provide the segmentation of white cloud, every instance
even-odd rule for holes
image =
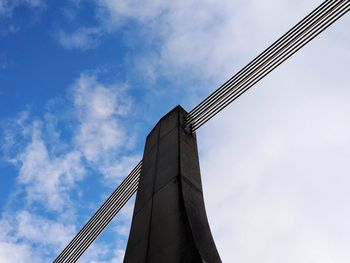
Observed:
[[[122,263],[124,258],[125,251],[121,249],[114,249],[110,246],[106,246],[98,245],[93,244],[89,249],[79,260],[79,262],[84,263]]]
[[[256,103],[254,108],[249,107],[251,101],[240,103],[231,110],[227,110],[223,117],[213,121],[211,125],[203,129],[203,136],[199,136],[199,145],[203,146],[201,162],[205,185],[206,197],[211,224],[220,251],[224,261],[255,262],[259,260],[263,262],[348,262],[350,255],[348,251],[350,225],[346,220],[350,215],[346,200],[350,197],[347,190],[350,183],[348,176],[350,168],[348,162],[350,142],[348,136],[350,129],[345,117],[350,111],[346,103],[338,103],[334,101],[328,104],[331,110],[327,112],[323,105],[317,103],[317,99],[298,99],[298,103],[294,103],[274,90],[267,93],[284,102],[285,106],[274,103],[262,96],[266,103]],[[293,108],[297,109],[295,113],[284,114]]]
[[[0,262],[3,263],[25,263],[29,261],[36,262],[42,262],[41,259],[33,255],[31,246],[29,245],[19,244],[8,242],[4,242],[0,241]]]
[[[73,150],[61,155],[55,156],[50,156],[45,142],[42,137],[42,133],[39,122],[34,122],[31,133],[31,140],[22,153],[18,154],[17,161],[20,167],[19,176],[18,181],[26,186],[26,193],[30,202],[37,201],[48,207],[48,209],[60,211],[65,207],[69,206],[69,198],[68,191],[74,186],[76,182],[82,180],[85,174],[85,170],[81,162],[81,154],[77,151]]]
[[[131,104],[125,92],[125,87],[112,84],[106,85],[98,81],[94,75],[82,74],[70,89],[68,103],[65,103],[67,110],[61,109],[58,113],[47,112],[44,120],[34,120],[27,111],[23,113],[13,122],[6,127],[2,148],[8,160],[19,168],[18,182],[23,186],[29,203],[38,202],[51,211],[59,211],[66,210],[72,206],[71,199],[72,191],[78,182],[82,181],[87,173],[86,165],[104,176],[104,181],[116,183],[127,174],[140,159],[140,155],[127,154],[123,151],[128,151],[132,149],[134,140],[132,133],[127,133],[123,125],[122,118],[127,117]],[[71,130],[71,135],[67,137],[62,137],[62,126],[69,125]],[[57,115],[64,112],[71,114],[67,122],[67,116],[61,124],[62,117]]]
[[[100,38],[102,34],[102,30],[100,28],[96,27],[82,27],[80,28],[79,28],[75,31],[69,33],[62,30],[59,30],[55,35],[55,36],[58,41],[64,48],[69,49],[77,49],[86,50],[94,48],[99,44],[99,38]]]
[[[265,4],[258,1],[213,1],[209,0],[203,1],[199,4],[195,1],[175,1],[167,2],[155,0],[147,1],[147,3],[133,0],[125,1],[110,1],[98,0],[100,11],[99,18],[107,28],[118,29],[126,22],[133,21],[139,25],[142,37],[142,46],[147,48],[141,59],[139,53],[135,58],[135,66],[148,72],[157,72],[158,77],[164,75],[168,77],[185,77],[197,80],[209,81],[226,78],[232,74],[234,67],[243,65],[247,56],[253,56],[269,44],[307,13],[305,10],[311,10],[319,1],[300,2],[296,4],[292,1],[271,1]],[[146,68],[138,63],[140,59],[148,62]],[[105,32],[114,32],[110,29]]]
[[[124,177],[133,167],[137,162],[140,156],[129,155],[121,156],[121,152],[130,148],[133,142],[133,134],[127,132],[123,126],[121,119],[126,116],[129,112],[131,104],[125,93],[125,87],[114,85],[105,85],[97,81],[95,76],[89,75],[81,75],[74,85],[72,94],[74,105],[78,120],[78,126],[74,136],[74,142],[79,150],[81,151],[88,162],[103,174],[108,181],[112,181],[117,178]]]
[[[128,105],[123,102],[119,95],[120,91],[116,86],[109,87],[99,83],[94,76],[82,75],[75,84],[73,88],[73,101],[79,121],[79,128],[74,140],[89,161],[96,162],[107,154],[116,150],[123,145],[124,141],[125,132],[116,118],[126,114]]]
[[[22,210],[13,215],[3,217],[0,221],[1,225],[0,228],[1,232],[0,237],[0,262],[13,263],[33,261],[34,262],[47,262],[51,256],[52,251],[58,252],[72,237],[76,230],[73,225],[57,223],[44,217],[33,214],[26,210]]]
[[[17,223],[16,230],[16,235],[18,239],[25,240],[32,243],[38,244],[41,246],[49,246],[53,247],[57,251],[61,248],[65,247],[70,240],[76,233],[76,228],[72,225],[59,223],[55,221],[44,218],[34,214],[32,214],[27,211],[22,211],[17,214],[16,219]]]
[[[143,5],[140,5],[140,1],[135,0],[125,1],[115,1],[97,0],[99,15],[102,21],[112,29],[127,20],[133,19],[139,21],[146,23],[150,21],[154,20],[159,17],[162,13],[167,11],[169,6],[173,5],[172,3],[168,3],[163,1],[156,0],[152,1],[147,1],[147,3]]]
[[[142,157],[139,155],[131,155],[129,156],[123,156],[119,158],[118,157],[118,162],[113,161],[111,160],[101,167],[101,171],[104,175],[105,179],[109,182],[113,182],[120,181],[115,179],[117,179],[124,178],[127,174],[131,173],[130,172],[141,159]]]
[[[56,32],[55,37],[62,46],[67,49],[75,49],[86,50],[96,48],[99,44],[102,37],[107,34],[114,33],[123,25],[123,21],[131,16],[134,18],[142,19],[146,22],[150,18],[159,14],[160,8],[162,6],[166,6],[166,4],[162,4],[161,1],[151,1],[146,5],[141,5],[136,1],[129,2],[119,1],[96,1],[97,8],[96,8],[95,13],[97,22],[95,26],[81,26],[70,32],[61,29]],[[73,20],[76,16],[76,12],[74,12],[70,9],[65,9],[64,13],[68,20]]]
[[[117,87],[109,87],[102,84],[98,83],[94,76],[82,75],[75,84],[73,92],[73,100],[79,120],[79,127],[75,139],[76,142],[88,160],[95,162],[99,160],[105,153],[108,153],[121,147],[124,141],[125,133],[121,126],[116,118],[125,115],[127,111],[127,106],[119,96],[119,92]]]
[[[84,179],[86,175],[91,168],[104,176],[103,182],[111,182],[116,183],[129,172],[141,157],[123,152],[132,150],[134,140],[132,134],[125,131],[123,120],[130,112],[131,103],[126,94],[126,87],[121,85],[105,84],[97,80],[97,76],[90,74],[82,74],[70,88],[68,93],[69,97],[59,106],[66,105],[57,112],[55,101],[49,102],[50,106],[41,119],[32,117],[29,110],[19,114],[17,119],[4,123],[6,130],[4,134],[2,149],[8,161],[19,168],[19,174],[18,178],[20,193],[24,192],[28,202],[20,206],[23,210],[14,213],[6,210],[1,214],[0,235],[0,262],[26,262],[30,260],[36,262],[44,262],[49,260],[59,252],[76,233],[75,223],[77,206],[72,202],[75,186]],[[80,262],[121,262],[124,253],[119,244],[124,244],[124,240],[118,240],[116,247],[99,242],[93,245],[82,258]],[[127,216],[120,217],[122,227],[127,228],[130,222],[130,212],[128,208]],[[47,212],[52,213],[59,219],[60,223],[47,218]],[[16,198],[22,198],[20,194],[14,194]],[[69,113],[69,117],[59,115]],[[68,126],[69,133],[64,134]],[[112,254],[113,260],[108,261]],[[39,208],[38,212],[33,207]]]
[[[0,219],[0,263],[25,263],[29,261],[38,262],[51,262],[56,255],[63,249],[76,233],[77,229],[74,225],[55,221],[28,211],[22,210],[13,215],[8,215]],[[115,263],[122,262],[124,255],[124,250],[119,248],[118,242],[106,244],[99,242],[95,242],[79,260],[79,262],[94,263],[92,262]]]
[[[199,143],[202,155],[201,162],[205,185],[205,190],[209,216],[213,230],[223,261],[265,262],[347,262],[350,257],[348,247],[350,243],[349,234],[350,226],[346,218],[350,217],[350,211],[347,205],[350,167],[348,162],[350,141],[350,127],[346,120],[350,113],[347,101],[349,96],[335,98],[317,94],[319,87],[312,82],[294,81],[287,75],[296,72],[289,67],[289,72],[284,72],[279,81],[266,81],[262,91],[253,91],[257,94],[249,94],[202,130],[199,137]],[[344,81],[339,84],[344,88],[348,87],[349,81]],[[288,80],[294,84],[288,85]],[[345,95],[343,91],[338,93]]]
[[[344,19],[285,64],[203,127],[199,132],[198,140],[201,154],[201,164],[209,217],[216,242],[224,262],[340,262],[348,262],[350,258],[349,247],[350,242],[349,233],[350,225],[347,219],[350,215],[347,201],[350,197],[348,190],[349,185],[350,127],[348,120],[350,113],[349,103],[350,94],[347,88],[350,84],[345,72],[349,61],[349,43],[343,37],[349,24],[349,19]]]

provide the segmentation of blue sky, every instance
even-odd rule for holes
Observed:
[[[195,1],[77,0],[57,1],[35,0],[0,0],[0,123],[1,145],[0,172],[0,262],[51,262],[54,258],[118,184],[141,159],[145,137],[159,118],[180,103],[188,111],[322,1],[281,0],[217,1]],[[350,55],[349,15],[338,22],[227,109],[198,131],[201,167],[208,215],[215,241],[224,262],[349,262],[350,210],[348,206],[350,175],[349,77]],[[132,211],[131,201],[79,262],[122,263]]]

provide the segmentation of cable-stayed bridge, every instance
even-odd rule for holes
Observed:
[[[177,107],[161,119],[148,136],[143,158],[104,203],[54,261],[53,263],[76,262],[132,196],[137,191],[137,196],[131,230],[128,245],[124,262],[164,262],[163,258],[175,253],[169,262],[221,262],[210,233],[209,225],[207,223],[201,190],[198,155],[196,151],[196,145],[195,132],[206,123],[263,78],[348,12],[350,8],[350,0],[325,1],[277,40],[253,60],[200,103],[187,113],[181,107]],[[164,223],[164,232],[158,233],[154,226],[156,223],[160,230]],[[169,214],[163,213],[166,208],[170,210]],[[174,233],[167,229],[177,229]],[[174,200],[178,200],[172,209]],[[170,191],[161,191],[168,188]],[[167,238],[171,241],[169,246]],[[141,227],[138,219],[142,222]]]

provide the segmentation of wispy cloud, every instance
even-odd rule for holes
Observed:
[[[27,244],[23,244],[14,242],[5,242],[1,240],[0,243],[0,259],[4,262],[9,263],[28,262],[26,261],[39,262],[37,263],[43,262],[40,257],[33,255],[33,253],[31,245]]]
[[[122,123],[122,119],[128,115],[131,107],[131,102],[125,92],[125,86],[111,85],[105,85],[98,82],[95,76],[82,74],[73,86],[72,97],[78,122],[77,129],[73,137],[73,141],[76,146],[82,153],[85,159],[96,169],[104,175],[105,179],[112,181],[121,176],[125,176],[125,174],[140,157],[137,155],[121,156],[122,151],[130,149],[133,145],[133,135],[125,130]]]
[[[18,118],[6,122],[2,148],[6,160],[18,168],[17,187],[20,191],[14,194],[17,212],[13,212],[11,205],[2,213],[1,218],[3,231],[0,240],[0,259],[9,262],[23,262],[32,259],[36,262],[35,258],[49,258],[66,244],[76,231],[76,219],[81,217],[76,215],[77,199],[83,193],[76,187],[89,175],[100,176],[102,187],[107,182],[118,183],[139,160],[140,156],[132,153],[133,143],[132,134],[126,132],[124,127],[123,120],[128,115],[132,104],[127,95],[126,86],[115,84],[107,84],[99,81],[97,75],[87,74],[81,74],[68,90],[66,98],[61,98],[60,109],[56,109],[55,100],[49,104],[48,110],[40,116],[32,116],[30,109],[19,114]],[[108,259],[113,249],[101,243],[96,243],[84,257],[82,262],[101,262]],[[122,250],[118,249],[114,253],[116,258],[121,258]],[[49,218],[53,215],[60,219],[60,223]],[[34,246],[41,249],[33,250]]]
[[[0,239],[0,256],[1,262],[17,263],[18,262],[27,262],[31,260],[37,262],[46,262],[49,258],[52,251],[58,251],[59,248],[63,247],[76,230],[73,225],[67,225],[50,220],[46,218],[32,213],[26,210],[22,210],[14,214],[2,216],[0,230],[1,230]],[[37,249],[33,249],[34,246]]]
[[[76,182],[82,180],[86,173],[85,169],[81,161],[81,153],[74,149],[58,153],[54,149],[54,147],[49,147],[50,141],[45,141],[45,137],[50,135],[45,134],[45,122],[37,119],[31,120],[29,112],[23,112],[16,121],[13,122],[7,129],[4,141],[3,149],[5,153],[5,158],[19,169],[19,174],[17,181],[24,186],[28,204],[38,202],[49,210],[60,211],[70,205],[69,191],[75,186]],[[54,143],[59,143],[59,140]]]
[[[71,237],[76,231],[76,228],[72,225],[65,225],[52,220],[35,215],[32,214],[27,211],[23,211],[18,213],[16,217],[17,225],[17,236],[21,239],[36,243],[42,245],[48,245],[59,248],[64,247]]]
[[[69,91],[72,99],[67,99],[72,115],[68,118],[71,128],[71,137],[63,137],[59,125],[55,124],[61,117],[48,112],[44,120],[32,119],[29,113],[23,113],[8,129],[3,148],[8,154],[7,159],[19,168],[18,182],[26,186],[26,192],[29,203],[38,202],[44,205],[49,209],[59,211],[70,205],[70,192],[77,182],[83,180],[87,173],[86,166],[103,175],[108,182],[119,180],[138,161],[139,155],[122,155],[122,150],[131,149],[133,141],[131,134],[126,132],[121,119],[127,115],[131,104],[125,93],[125,87],[116,85],[105,85],[101,83],[92,75],[82,74],[72,86]],[[17,141],[23,141],[20,146]]]
[[[75,84],[73,90],[73,102],[75,107],[79,122],[74,141],[81,150],[88,161],[94,162],[98,162],[105,158],[111,151],[115,151],[124,146],[125,142],[126,132],[117,119],[121,116],[125,116],[130,108],[127,100],[120,95],[121,89],[116,86],[106,86],[98,83],[94,76],[82,75]]]
[[[69,49],[78,49],[85,50],[92,49],[97,47],[100,41],[100,37],[103,35],[103,31],[101,28],[97,27],[81,27],[72,32],[68,32],[61,30],[55,33],[55,36],[58,41],[64,48]]]
[[[46,9],[46,0],[0,0],[0,37],[2,37],[19,32],[23,27],[30,25],[38,18],[39,18],[38,14],[42,12],[42,11]],[[20,20],[16,19],[16,10],[23,9],[30,9],[30,16],[26,17],[25,24],[20,22]],[[0,67],[1,69],[1,64]]]
[[[15,9],[20,6],[26,6],[30,8],[42,8],[46,5],[45,4],[43,0],[0,0],[0,16],[2,16],[11,17],[13,13],[14,9]]]
[[[20,169],[19,182],[27,186],[27,193],[29,202],[38,201],[46,205],[48,209],[57,210],[62,210],[64,206],[69,205],[68,191],[74,186],[77,181],[82,180],[86,173],[81,161],[81,153],[78,151],[70,151],[65,154],[57,156],[50,156],[47,148],[41,136],[40,128],[36,127],[36,123],[34,123],[31,142],[26,147],[24,151],[19,155],[17,160],[19,163]]]
[[[164,2],[156,0],[147,1],[147,4],[140,4],[140,1],[131,0],[125,1],[114,1],[96,0],[96,23],[92,28],[80,27],[76,31],[78,37],[82,31],[84,42],[93,44],[86,44],[88,48],[95,47],[99,37],[117,32],[130,22],[134,24],[133,32],[128,32],[128,44],[137,46],[139,51],[133,56],[128,57],[136,70],[142,73],[145,79],[150,78],[154,79],[164,77],[175,79],[181,78],[183,82],[187,79],[200,84],[196,86],[200,93],[206,83],[212,84],[228,77],[246,63],[246,58],[252,57],[268,45],[306,14],[320,2],[316,0],[296,4],[292,1],[284,0],[277,3],[273,1],[263,5],[258,1],[223,1],[219,3],[208,0],[203,1],[199,4],[195,1],[180,1]],[[98,28],[98,33],[89,34],[90,30],[94,32]],[[64,45],[78,48],[80,45]],[[193,84],[189,92],[197,88]],[[130,43],[130,33],[134,43]],[[84,50],[84,44],[80,47]]]
[[[47,218],[26,210],[22,210],[14,214],[2,216],[0,223],[0,261],[5,263],[16,263],[32,261],[40,263],[43,262],[51,262],[56,255],[62,250],[73,237],[76,234],[77,230],[74,224],[59,222]],[[97,243],[93,244],[89,250],[81,257],[80,262],[93,262],[116,263],[122,262],[124,251],[120,249],[112,247],[112,244]],[[112,257],[114,259],[107,260]]]

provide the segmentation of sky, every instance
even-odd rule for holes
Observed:
[[[37,262],[51,262],[66,245],[142,157],[145,137],[159,119],[178,104],[190,110],[286,31],[320,4],[321,0],[234,0],[139,1],[135,0],[72,0],[58,1],[36,0],[0,0],[0,263]],[[350,261],[350,190],[350,78],[350,16],[346,15],[196,132],[207,213],[213,236],[223,262],[302,263],[343,263]],[[78,262],[122,263],[134,203],[132,199]]]

